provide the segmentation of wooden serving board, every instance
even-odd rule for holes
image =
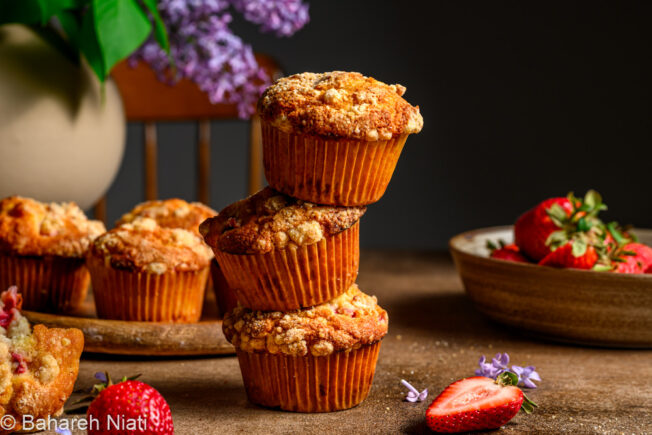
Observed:
[[[227,341],[222,331],[222,321],[217,318],[217,310],[213,292],[209,290],[204,305],[204,310],[201,321],[193,324],[184,323],[136,322],[98,319],[95,314],[94,302],[91,294],[78,311],[69,315],[61,315],[27,311],[22,311],[32,324],[44,324],[49,327],[70,328],[77,328],[83,331],[85,339],[84,351],[97,353],[127,355],[158,356],[221,355],[235,353],[233,346]]]

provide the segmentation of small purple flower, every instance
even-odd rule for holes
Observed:
[[[55,431],[57,434],[64,435],[71,435],[71,431],[67,429],[61,429],[57,427],[56,429],[55,427]]]
[[[103,372],[96,372],[94,376],[95,378],[104,383],[107,383],[108,380],[106,374]]]
[[[405,380],[401,380],[401,384],[410,390],[409,391],[406,396],[405,400],[412,403],[416,402],[420,402],[426,399],[428,395],[428,390],[426,389],[420,392],[408,382]]]
[[[483,355],[479,360],[479,364],[480,368],[475,371],[476,376],[483,376],[488,377],[494,379],[506,370],[506,365],[509,361],[509,356],[505,353],[501,355],[499,352],[491,361],[492,362],[487,362],[486,357]]]
[[[491,362],[487,362],[486,358],[483,354],[479,360],[479,364],[480,368],[475,371],[476,376],[483,376],[495,379],[504,372],[508,371],[518,375],[518,384],[530,388],[537,388],[533,381],[542,381],[539,375],[535,370],[535,366],[522,367],[514,365],[508,367],[510,360],[508,353],[497,353]]]
[[[518,376],[518,383],[528,388],[537,388],[533,381],[541,381],[539,374],[535,371],[535,367],[533,366],[522,367],[513,365],[510,371]]]

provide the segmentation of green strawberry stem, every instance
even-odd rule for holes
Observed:
[[[506,371],[497,376],[495,383],[502,386],[518,386],[518,377],[516,374],[509,371]],[[527,395],[523,392],[524,399],[521,408],[526,414],[532,413],[535,407],[538,407],[538,405],[526,396]]]

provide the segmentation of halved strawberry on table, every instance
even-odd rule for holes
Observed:
[[[459,380],[448,386],[432,403],[426,412],[426,423],[431,430],[442,433],[452,433],[499,428],[508,422],[522,409],[527,413],[531,412],[536,405],[527,398],[520,389],[515,386],[519,382],[517,377],[514,373],[504,372],[495,380],[487,377],[477,376]]]

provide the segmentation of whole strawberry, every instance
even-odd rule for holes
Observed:
[[[426,423],[431,430],[442,433],[451,433],[473,431],[499,428],[508,422],[522,409],[527,413],[531,412],[536,404],[527,399],[521,390],[515,386],[519,381],[514,373],[504,372],[495,380],[482,376],[477,376],[457,381],[447,387],[432,403],[426,412]]]
[[[490,257],[493,258],[509,261],[528,263],[530,262],[520,251],[519,247],[514,244],[506,244],[503,240],[499,240],[500,247],[495,245],[495,244],[488,240],[487,243],[487,247],[490,252]]]
[[[550,252],[550,248],[546,243],[550,235],[554,232],[560,230],[563,222],[569,219],[573,212],[573,206],[568,198],[559,197],[545,200],[519,217],[515,224],[514,229],[515,243],[521,250],[526,255],[537,262],[541,260]]]
[[[160,435],[174,433],[173,422],[169,406],[161,394],[154,388],[142,382],[135,380],[124,380],[116,384],[112,384],[109,377],[107,387],[101,388],[98,396],[91,402],[87,412],[89,424],[88,434],[127,434],[131,435],[140,434]]]
[[[631,242],[622,246],[619,250],[614,253],[613,261],[615,265],[613,271],[620,273],[640,274],[645,273],[652,265],[652,248],[637,242]]]
[[[539,265],[563,268],[586,269],[592,269],[596,264],[599,258],[599,254],[594,247],[578,241],[569,242],[551,252],[539,262]]]

